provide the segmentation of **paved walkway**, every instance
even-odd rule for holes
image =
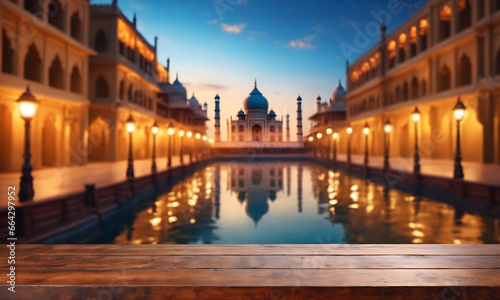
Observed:
[[[35,192],[34,201],[39,201],[61,195],[75,193],[83,191],[85,184],[91,184],[95,183],[97,187],[105,186],[126,180],[127,161],[114,162],[90,163],[84,166],[74,166],[59,168],[47,168],[33,171],[32,175],[34,179],[33,183]],[[6,195],[8,186],[16,185],[16,190],[19,191],[19,186],[21,174],[22,173],[0,173],[0,185],[1,189]],[[151,159],[134,161],[134,167],[135,177],[141,177],[151,173]],[[157,158],[157,167],[158,173],[167,169],[167,158]],[[180,157],[176,156],[172,158],[172,167],[180,166]],[[7,207],[7,197],[0,197],[0,207]],[[189,155],[184,155],[184,164],[189,164]]]
[[[464,180],[472,182],[483,183],[495,186],[500,186],[500,165],[488,164],[483,164],[467,162],[462,162],[464,176]],[[453,177],[454,167],[454,161],[448,160],[441,160],[421,159],[420,161],[422,174],[430,175],[449,178]],[[413,173],[414,158],[391,157],[390,160],[390,166],[391,170]],[[383,168],[383,157],[369,157],[369,167]],[[351,161],[353,164],[362,165],[364,161],[364,155],[351,155]],[[337,160],[346,162],[348,156],[344,154],[338,154]]]

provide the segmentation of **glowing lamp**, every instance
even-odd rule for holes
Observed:
[[[331,135],[333,132],[334,131],[330,128],[329,127],[326,131],[327,135]]]
[[[352,134],[353,130],[352,127],[348,127],[346,130],[347,134],[350,134],[348,135]]]
[[[415,123],[419,122],[421,119],[421,115],[419,109],[418,111],[418,107],[415,107],[415,109],[412,113],[412,118]]]
[[[157,121],[155,121],[154,124],[153,124],[151,129],[153,134],[156,135],[159,131],[159,127]]]
[[[37,111],[38,106],[39,102],[36,98],[31,92],[29,86],[28,86],[25,92],[21,95],[19,99],[16,100],[19,106],[21,118],[25,120],[25,121],[29,121],[33,119]]]
[[[186,135],[189,139],[190,138],[192,137],[192,132],[190,131],[188,131]]]
[[[370,129],[367,123],[366,123],[363,129],[363,134],[365,135],[369,135],[370,131]]]
[[[314,139],[311,135],[308,139],[309,142],[313,142]]]
[[[336,140],[339,138],[339,133],[338,132],[334,132],[333,135],[333,139]]]
[[[203,141],[207,141],[208,140],[207,136],[203,136],[202,139]]]
[[[391,133],[392,131],[392,125],[389,120],[387,120],[384,126],[384,131],[387,133]]]
[[[459,97],[453,109],[454,115],[455,118],[457,122],[461,122],[463,119],[465,115],[466,108],[464,104],[461,102],[460,97]]]
[[[183,137],[185,132],[182,130],[179,131],[179,136],[182,137]]]
[[[201,139],[201,134],[200,133],[196,133],[195,136],[195,137],[197,140]]]
[[[316,137],[318,138],[316,139],[320,139],[324,136],[323,135],[322,133],[317,133]]]
[[[126,122],[126,128],[127,132],[132,133],[135,131],[135,122],[131,114],[130,114]]]

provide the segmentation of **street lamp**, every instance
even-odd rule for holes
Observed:
[[[338,132],[334,132],[333,135],[333,159],[335,163],[337,159],[337,141],[339,137],[339,136]]]
[[[156,174],[157,170],[156,159],[156,136],[159,131],[159,127],[157,121],[155,121],[151,128],[153,136],[153,141],[152,160],[152,169],[151,169],[153,174]]]
[[[126,127],[127,131],[129,134],[129,148],[128,165],[126,175],[128,179],[130,179],[134,178],[133,154],[132,139],[133,133],[135,130],[135,123],[131,113],[130,114],[126,122]]]
[[[348,136],[347,154],[347,162],[349,168],[351,164],[351,135],[353,131],[352,127],[348,126],[350,127],[347,127],[346,132]]]
[[[464,178],[463,169],[461,162],[462,158],[461,159],[460,138],[460,124],[463,119],[465,115],[466,108],[464,104],[461,102],[460,97],[458,97],[457,102],[454,107],[453,112],[454,110],[454,116],[457,123],[457,136],[456,141],[457,141],[455,161],[454,172],[454,178],[457,179],[462,179]]]
[[[171,152],[172,138],[175,133],[175,129],[173,126],[171,122],[170,121],[169,126],[167,131],[168,135],[168,151],[167,166],[170,170],[171,166],[172,157]]]
[[[321,146],[321,140],[323,136],[323,134],[321,133],[317,133],[316,135],[317,141],[318,139],[317,146],[317,152],[319,149],[319,153],[320,159],[322,155]]]
[[[188,147],[189,147],[189,161],[191,164],[193,159],[192,154],[192,150],[193,146],[191,142],[190,143]],[[190,140],[193,135],[191,131],[188,131],[186,135],[187,136]]]
[[[20,185],[19,199],[21,202],[33,200],[34,195],[33,182],[33,178],[31,174],[32,168],[30,161],[31,157],[30,148],[30,124],[36,113],[38,108],[39,102],[36,98],[31,92],[29,86],[28,86],[25,92],[15,101],[19,104],[20,114],[21,118],[25,121],[25,139],[24,162],[22,168],[22,175]]]
[[[330,146],[331,148],[330,144],[330,142],[331,144],[330,139],[327,139],[327,147],[326,156],[328,161],[330,158]],[[333,132],[332,128],[327,128],[326,131],[327,136],[331,136],[333,133]]]
[[[370,129],[367,122],[365,125],[363,129],[363,133],[365,136],[365,152],[364,163],[364,167],[367,168],[368,166],[368,137],[370,133]]]
[[[415,109],[412,113],[412,118],[414,122],[415,126],[415,144],[414,165],[414,174],[419,174],[420,172],[420,162],[418,142],[418,123],[421,119],[421,115],[419,109],[418,111],[418,107],[415,107]]]
[[[200,133],[196,133],[195,136],[195,146],[197,151],[196,158],[197,162],[199,159],[199,153],[201,152],[199,148],[199,142],[201,138],[201,134]]]
[[[384,171],[385,173],[389,171],[389,154],[390,138],[390,134],[392,131],[392,125],[389,120],[387,120],[384,126],[384,133],[385,131],[384,138]]]
[[[182,130],[179,131],[180,143],[180,164],[183,164],[183,139],[185,132]]]

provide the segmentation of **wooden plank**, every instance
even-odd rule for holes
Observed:
[[[126,265],[122,268],[112,269],[86,269],[82,270],[68,269],[16,268],[16,285],[57,285],[61,286],[76,285],[88,285],[137,286],[210,286],[240,287],[287,286],[318,287],[376,287],[393,286],[408,287],[457,286],[478,287],[499,286],[500,269],[493,269],[489,270],[479,269],[364,269],[293,269],[289,270],[279,269],[126,269]],[[4,280],[1,285],[8,285]]]
[[[25,254],[16,256],[16,267],[25,268],[107,269],[119,266],[129,269],[203,269],[211,268],[228,269],[318,269],[430,269],[434,268],[445,269],[500,269],[500,256],[125,256],[98,256],[84,255],[80,256],[68,255],[50,255]],[[0,261],[0,267],[7,267],[7,261]]]
[[[136,255],[149,256],[172,255],[275,255],[343,255],[347,256],[358,255],[422,255],[457,256],[500,255],[500,245],[410,245],[406,244],[398,245],[353,245],[319,244],[317,245],[77,245],[18,245],[18,253],[37,253],[43,255],[109,255],[113,256],[120,255]]]
[[[128,300],[139,299],[160,300],[169,299],[174,300],[197,299],[209,299],[218,300],[222,299],[241,300],[267,299],[278,300],[308,299],[351,300],[383,300],[392,299],[403,300],[444,299],[467,300],[487,300],[498,299],[500,288],[496,287],[470,287],[466,288],[458,287],[427,287],[423,288],[417,287],[388,287],[378,288],[368,287],[360,288],[340,287],[324,288],[296,287],[260,287],[256,288],[208,287],[163,287],[133,286],[115,287],[107,285],[100,286],[69,287],[53,286],[17,286],[15,295],[5,289],[0,290],[0,299],[87,299],[124,299]]]

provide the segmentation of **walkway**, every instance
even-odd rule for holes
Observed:
[[[8,292],[6,279],[0,282],[0,299],[64,299],[68,298],[91,299],[99,298],[114,299],[366,299],[497,299],[500,294],[500,245],[316,245],[16,245],[16,293]],[[1,259],[0,265],[3,271],[8,269],[7,259]],[[2,247],[2,257],[8,257],[8,247]]]
[[[500,186],[500,165],[474,163],[468,162],[462,162],[464,174],[464,180],[477,183],[482,183],[493,186]],[[442,177],[447,178],[453,178],[454,162],[449,160],[441,160],[421,159],[420,161],[422,174]],[[390,167],[393,171],[408,173],[413,173],[413,158],[391,157],[390,160]],[[369,166],[382,169],[383,167],[383,157],[369,157]],[[352,164],[363,165],[364,159],[364,155],[352,155],[351,160]],[[347,161],[347,155],[343,154],[338,154],[338,160],[343,162]]]
[[[84,191],[86,184],[96,184],[96,187],[100,187],[114,184],[126,180],[127,161],[122,161],[118,162],[112,162],[92,163],[82,166],[74,166],[59,168],[47,168],[33,171],[32,175],[34,179],[34,191],[35,189],[34,201],[39,201],[58,196],[70,194]],[[16,185],[18,191],[20,182],[21,172],[17,173],[0,173],[0,184],[1,190],[7,192],[7,186]],[[139,177],[147,175],[151,173],[151,159],[134,161],[134,167],[135,177]],[[167,158],[157,158],[157,167],[158,173],[167,169]],[[176,156],[172,158],[172,167],[180,166],[180,157]],[[189,155],[184,155],[184,164],[189,164]],[[0,201],[0,207],[7,207],[7,201]]]

